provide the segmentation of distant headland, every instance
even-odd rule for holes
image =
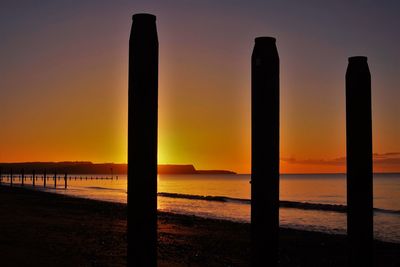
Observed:
[[[49,173],[55,172],[59,173],[78,174],[127,174],[127,164],[121,163],[94,163],[87,161],[79,161],[75,162],[71,161],[67,161],[63,162],[32,162],[10,163],[0,163],[0,168],[2,169],[2,173],[5,173],[12,169],[15,174],[23,170],[26,174],[34,170],[36,173],[45,171]],[[198,170],[192,165],[160,164],[158,167],[158,174],[236,174],[235,172],[226,170]]]

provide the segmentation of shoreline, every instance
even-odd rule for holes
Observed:
[[[0,251],[2,255],[0,262],[2,266],[126,266],[126,216],[127,208],[126,204],[87,199],[16,187],[0,186]],[[250,224],[162,212],[158,212],[158,252],[159,266],[221,266],[249,266],[250,252]],[[344,235],[280,228],[280,266],[345,266],[346,258],[346,239]],[[400,244],[380,241],[375,241],[375,266],[400,266]]]

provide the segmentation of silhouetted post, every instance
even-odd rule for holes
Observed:
[[[0,167],[0,185],[2,182],[2,169]]]
[[[67,174],[66,172],[64,177],[65,185],[65,189],[67,189],[67,177],[68,179]]]
[[[150,14],[135,14],[132,18],[132,25],[129,48],[129,93],[128,136],[128,266],[157,267],[157,140],[158,114],[158,41],[155,16]]]
[[[24,169],[22,169],[21,172],[21,185],[24,186]]]
[[[356,56],[358,57],[350,57],[346,75],[346,131],[347,153],[347,228],[349,247],[349,266],[373,266],[373,187],[372,132],[371,97],[371,78],[367,61],[367,57]]]
[[[12,188],[13,184],[13,171],[11,168],[10,173],[10,185]]]
[[[252,87],[251,93],[252,111],[252,146],[251,204],[251,233],[252,255],[252,266],[276,266],[278,261],[279,215],[279,57],[275,42],[275,38],[269,37],[257,37],[255,41],[252,57],[251,83]]]
[[[57,186],[57,174],[55,171],[54,178],[54,188],[58,187]]]
[[[43,179],[44,179],[43,182],[44,187],[46,187],[46,181],[47,179],[46,174],[46,170],[44,170]]]
[[[32,184],[34,188],[35,186],[35,170],[33,170],[32,173]]]

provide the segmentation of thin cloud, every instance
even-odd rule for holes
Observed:
[[[378,159],[374,159],[374,164],[387,165],[399,165],[400,168],[400,157],[396,157],[398,158],[390,158]]]
[[[400,152],[391,152],[387,153],[382,153],[384,154],[375,153],[373,154],[374,158],[374,159],[387,158],[400,157]]]
[[[330,159],[297,159],[293,157],[289,157],[291,158],[281,158],[281,160],[290,164],[316,165],[344,166],[346,163],[346,157],[342,157]],[[399,165],[400,168],[400,152],[390,152],[388,153],[374,153],[373,155],[373,159],[374,165]]]
[[[325,160],[327,159],[306,159],[286,158],[281,158],[282,161],[293,164],[297,164],[314,165],[326,165],[341,166],[345,164],[345,162],[346,162],[344,157],[340,157],[340,158],[331,159]]]

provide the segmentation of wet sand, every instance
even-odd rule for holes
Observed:
[[[127,241],[126,236],[126,205],[71,197],[14,187],[0,186],[0,266],[126,266]],[[250,253],[249,244],[250,224],[236,223],[227,221],[204,219],[193,216],[179,215],[159,212],[159,241],[158,250],[159,266],[249,266]],[[346,247],[345,236],[288,229],[281,229],[280,252],[280,266],[345,266],[346,258]],[[400,244],[395,244],[375,241],[375,266],[400,266]]]

